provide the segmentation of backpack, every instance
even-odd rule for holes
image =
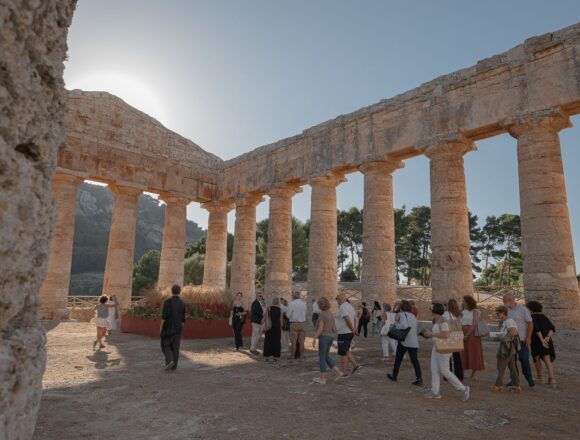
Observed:
[[[370,321],[371,317],[370,313],[366,307],[363,307],[362,319],[366,321]]]

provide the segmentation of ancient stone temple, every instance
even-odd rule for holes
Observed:
[[[392,176],[410,158],[424,154],[430,161],[433,265],[432,284],[434,300],[444,300],[473,292],[463,157],[476,152],[476,141],[507,132],[517,140],[517,148],[526,299],[539,299],[561,329],[580,329],[580,303],[558,132],[570,126],[570,116],[580,112],[580,24],[532,39],[506,52],[481,61],[474,66],[438,78],[405,93],[313,127],[296,136],[254,150],[235,159],[223,161],[107,92],[64,91],[62,76],[67,31],[76,2],[71,0],[49,0],[32,7],[33,2],[8,0],[9,14],[0,15],[0,182],[0,268],[0,335],[0,425],[9,438],[30,438],[40,394],[40,381],[45,362],[44,337],[37,318],[66,318],[77,190],[85,178],[106,183],[115,196],[103,291],[117,296],[123,308],[130,302],[138,195],[145,191],[157,193],[166,204],[159,282],[161,289],[183,281],[186,205],[199,202],[209,213],[204,285],[219,289],[226,289],[227,213],[235,209],[235,233],[230,290],[243,292],[247,298],[254,293],[256,206],[270,196],[265,293],[285,295],[291,290],[291,226],[292,198],[305,184],[312,187],[308,288],[312,297],[335,295],[337,287],[336,246],[336,190],[350,172],[364,173],[363,296],[391,303],[396,293]]]

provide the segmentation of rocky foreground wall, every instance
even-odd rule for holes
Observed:
[[[50,182],[54,172],[58,150],[63,145],[64,133],[63,125],[65,94],[62,76],[66,47],[66,36],[77,0],[0,0],[0,439],[26,439],[32,437],[41,393],[41,380],[46,360],[45,335],[37,319],[39,298],[38,290],[45,273],[51,231],[56,216],[50,191]]]

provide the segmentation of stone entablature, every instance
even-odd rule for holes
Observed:
[[[67,111],[65,117],[65,147],[59,152],[58,163],[61,172],[66,170],[89,179],[106,182],[126,182],[142,187],[145,191],[158,192],[170,191],[184,196],[194,201],[203,202],[211,200],[217,172],[221,168],[223,161],[213,154],[208,153],[192,142],[169,130],[153,118],[127,104],[119,98],[105,92],[87,92],[75,90],[67,92]]]
[[[580,82],[578,78],[580,63],[580,25],[576,24],[553,33],[531,38],[509,51],[480,61],[475,65],[435,79],[407,92],[307,129],[300,134],[257,149],[225,162],[223,174],[218,183],[218,198],[230,198],[241,192],[266,191],[271,187],[291,181],[305,182],[310,178],[336,169],[353,170],[365,162],[384,159],[385,154],[402,159],[421,154],[420,147],[434,138],[454,137],[461,134],[473,140],[478,140],[506,132],[506,122],[525,114],[558,107],[569,115],[580,112]]]

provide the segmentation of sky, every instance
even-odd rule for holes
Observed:
[[[268,143],[300,133],[304,129],[413,88],[436,77],[468,66],[522,43],[527,38],[569,26],[580,20],[580,1],[496,0],[479,1],[453,0],[432,1],[262,0],[164,1],[86,0],[79,2],[68,37],[69,50],[64,74],[67,89],[104,90],[116,95],[212,153],[226,160]],[[476,142],[479,149],[464,156],[469,209],[483,221],[486,216],[519,212],[516,143],[508,134]],[[560,133],[576,255],[580,255],[580,117],[571,118],[577,126]],[[407,159],[405,168],[394,172],[394,206],[429,205],[429,169],[426,157]],[[363,176],[354,172],[337,190],[338,208],[363,207]],[[293,199],[293,215],[304,220],[310,216],[310,191],[308,186]],[[188,218],[207,228],[207,213],[196,202],[188,206]],[[257,207],[258,220],[268,217],[268,199]],[[231,212],[228,226],[233,232],[234,218]]]

